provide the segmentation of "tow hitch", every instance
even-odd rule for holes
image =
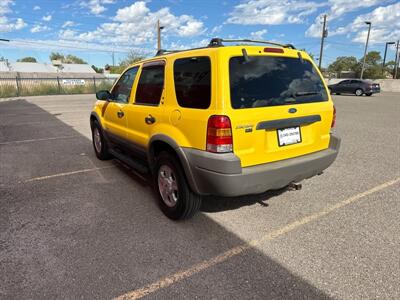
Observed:
[[[289,190],[301,190],[302,188],[302,184],[300,183],[293,182],[289,184],[288,187]]]

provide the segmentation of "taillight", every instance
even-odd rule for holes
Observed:
[[[233,148],[233,144],[231,124],[230,119],[226,116],[219,115],[215,115],[210,117],[208,121],[207,132],[207,146],[206,148],[208,152],[223,153],[232,152]]]
[[[333,117],[331,125],[331,128],[334,128],[336,121],[336,109],[334,105],[333,107]]]

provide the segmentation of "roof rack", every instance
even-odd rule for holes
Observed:
[[[189,49],[175,50],[168,50],[162,49],[158,50],[155,56],[166,55],[164,54],[169,54],[186,51],[199,49],[203,49],[213,47],[220,47],[224,46],[222,42],[233,43],[237,42],[242,43],[257,43],[273,45],[278,46],[285,48],[297,49],[291,44],[282,44],[274,42],[261,40],[241,39],[231,39],[213,38],[208,45],[209,46]]]
[[[159,50],[158,50],[155,56],[157,56],[167,54],[179,52],[184,51],[186,50],[171,50],[161,49]]]
[[[272,45],[279,46],[285,48],[297,49],[291,44],[282,44],[274,42],[261,40],[241,39],[230,39],[212,38],[208,46],[209,47],[219,47],[224,46],[223,43],[224,42],[233,43],[237,42],[248,43],[259,43]]]

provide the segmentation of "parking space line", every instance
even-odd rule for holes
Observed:
[[[62,139],[77,138],[82,136],[80,135],[77,135],[73,136],[65,136],[46,138],[33,139],[21,140],[4,142],[0,142],[0,145],[7,145],[14,144],[27,143],[43,141],[55,140]]]
[[[230,249],[210,259],[205,260],[187,269],[165,277],[155,282],[143,287],[126,293],[113,299],[115,300],[138,299],[179,282],[196,274],[215,265],[223,262],[232,257],[237,256],[248,250],[249,250],[265,241],[269,241],[292,231],[300,227],[323,217],[339,209],[357,201],[369,195],[382,190],[400,182],[400,177],[377,186],[339,202],[320,211],[288,224],[282,227],[265,234],[259,238]]]
[[[114,165],[110,165],[108,166],[91,168],[74,171],[61,173],[45,176],[32,178],[24,181],[26,183],[36,181],[40,181],[53,178],[67,176],[83,173],[101,170],[104,169],[115,167]]]

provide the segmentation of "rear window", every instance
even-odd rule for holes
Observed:
[[[174,64],[174,75],[175,91],[178,104],[182,107],[202,109],[206,109],[210,106],[211,98],[211,63],[209,57],[193,57],[191,58],[177,59]]]
[[[232,107],[236,109],[287,105],[316,102],[327,101],[328,97],[323,82],[312,64],[306,60],[301,61],[299,58],[291,58],[260,56],[250,56],[247,63],[243,57],[234,57],[230,59],[229,65],[231,101]]]

